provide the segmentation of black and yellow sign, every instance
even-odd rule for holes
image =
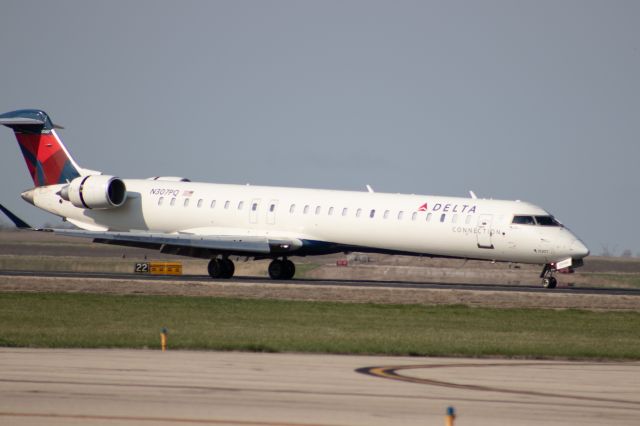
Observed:
[[[140,263],[136,263],[134,268],[134,272],[143,274],[164,275],[182,275],[182,264],[179,262],[142,262]]]

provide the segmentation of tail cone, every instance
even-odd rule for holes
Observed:
[[[28,190],[21,193],[21,197],[26,201],[33,205],[34,205],[34,189],[30,189],[32,190]]]

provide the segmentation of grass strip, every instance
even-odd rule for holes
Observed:
[[[481,356],[640,359],[640,312],[599,312],[570,310],[469,308],[464,306],[393,305],[162,296],[131,296],[43,293],[0,293],[0,346],[71,348],[157,348],[160,343],[159,335],[161,327],[169,328],[169,347],[173,349],[190,349],[361,354],[455,356]]]
[[[638,273],[601,273],[592,273],[591,276],[603,280],[608,280],[624,284],[625,286],[638,288],[640,285],[640,274]]]

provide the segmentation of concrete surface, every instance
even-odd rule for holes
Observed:
[[[119,350],[61,350],[0,348],[0,425],[135,425],[160,424],[268,425],[443,425],[446,406],[454,405],[458,413],[455,425],[604,425],[637,425],[640,418],[640,362],[604,363],[590,362],[383,357],[240,353]]]
[[[567,288],[545,289],[541,287],[529,287],[483,284],[454,284],[369,281],[326,281],[306,279],[296,279],[289,281],[277,281],[252,277],[235,277],[229,280],[215,280],[200,276],[149,276],[97,273],[0,271],[0,292],[51,292],[132,295],[160,295],[206,297],[224,297],[293,300],[367,303],[444,305],[461,304],[469,306],[507,308],[525,308],[582,309],[610,311],[617,310],[640,311],[640,289],[588,288]]]
[[[539,274],[543,265],[510,264],[481,261],[374,254],[352,253],[348,255],[341,254],[292,258],[298,267],[298,278],[310,278],[324,280],[351,280],[456,283],[540,286]],[[184,274],[207,275],[206,260],[168,255],[152,250],[92,243],[90,239],[66,237],[46,232],[10,231],[0,229],[0,270],[80,271],[85,272],[127,273],[133,271],[135,262],[150,260],[169,260],[182,262]],[[559,287],[607,287],[640,288],[640,258],[603,257],[589,256],[585,262],[585,266],[577,269],[575,274],[558,274]],[[266,277],[269,260],[245,262],[233,256],[237,276]],[[336,267],[337,259],[349,259],[349,267]]]

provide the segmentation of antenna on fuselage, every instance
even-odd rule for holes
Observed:
[[[477,197],[475,193],[471,190],[469,190],[469,193],[472,199],[477,199]]]
[[[367,184],[366,187],[369,193],[373,193],[375,192],[370,185]]]

